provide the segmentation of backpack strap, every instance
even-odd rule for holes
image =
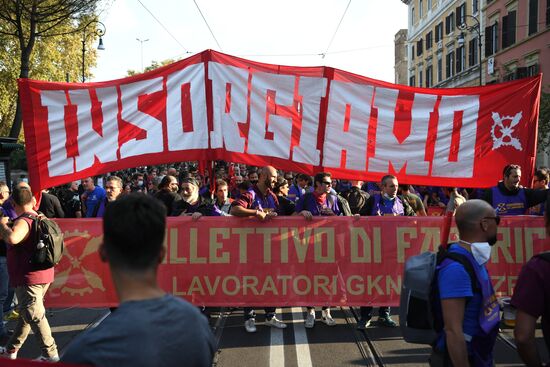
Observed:
[[[45,216],[40,211],[36,211],[38,215],[34,215],[26,212],[20,215],[19,217],[27,218],[32,220],[32,230],[34,231],[35,235],[35,241],[37,244],[40,240],[40,234],[38,228],[39,224],[39,220]]]
[[[442,256],[441,263],[445,259],[449,259],[456,262],[460,263],[464,267],[470,278],[471,282],[472,289],[474,293],[481,293],[481,288],[476,276],[475,271],[469,259],[465,255],[453,252],[447,251]]]

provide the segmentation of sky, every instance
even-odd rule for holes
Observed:
[[[399,0],[180,0],[109,0],[104,5],[98,19],[106,25],[106,32],[102,39],[106,50],[98,51],[98,62],[96,68],[92,69],[94,76],[91,81],[104,81],[126,77],[128,70],[140,71],[152,62],[170,59],[179,60],[208,49],[214,50],[251,60],[273,64],[297,66],[329,66],[388,82],[394,82],[394,37],[398,30],[407,28],[407,6]]]

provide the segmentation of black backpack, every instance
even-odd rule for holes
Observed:
[[[36,236],[35,242],[36,244],[36,248],[31,259],[31,263],[35,270],[43,270],[53,267],[58,264],[62,257],[64,250],[64,234],[56,222],[46,217],[41,213],[39,212],[37,216],[25,212],[22,216],[31,219],[33,222],[33,229]]]

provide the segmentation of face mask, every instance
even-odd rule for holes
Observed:
[[[473,256],[478,264],[481,265],[485,264],[490,258],[491,254],[491,245],[487,242],[479,242],[469,243],[465,241],[460,241],[462,242],[470,245]]]
[[[387,193],[383,193],[383,197],[388,200],[393,200],[393,197],[390,197]]]
[[[145,183],[141,180],[138,181],[138,186],[143,186],[143,183]]]
[[[250,180],[250,183],[253,184],[257,184],[258,182],[258,180]]]

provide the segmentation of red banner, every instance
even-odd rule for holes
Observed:
[[[329,171],[336,177],[377,181],[388,172],[398,174],[401,182],[428,185],[472,187],[489,187],[502,178],[502,167],[512,162],[524,167],[524,183],[530,182],[535,156],[541,76],[481,87],[454,89],[422,89],[387,83],[328,67],[291,67],[254,62],[209,50],[144,74],[113,81],[79,84],[57,83],[19,79],[30,180],[36,190],[68,182],[75,179],[131,167],[187,160],[224,160],[256,165],[271,164],[279,168],[312,174],[321,170]]]
[[[222,218],[202,218],[196,222],[187,217],[168,218],[166,241],[167,255],[159,270],[159,281],[163,289],[198,305],[221,306],[267,305],[282,306],[336,305],[398,305],[403,267],[406,258],[424,251],[436,249],[439,244],[442,217],[407,217],[315,218],[310,223],[299,217],[280,217],[264,224],[252,219]],[[117,305],[117,300],[107,264],[100,261],[98,250],[101,240],[101,219],[59,219],[59,223],[65,232],[67,245],[65,256],[56,268],[56,278],[48,292],[47,307],[95,307]],[[503,217],[489,267],[495,289],[499,296],[511,295],[520,268],[532,255],[547,249],[543,219],[539,217]],[[456,237],[456,229],[452,227],[450,238]]]

